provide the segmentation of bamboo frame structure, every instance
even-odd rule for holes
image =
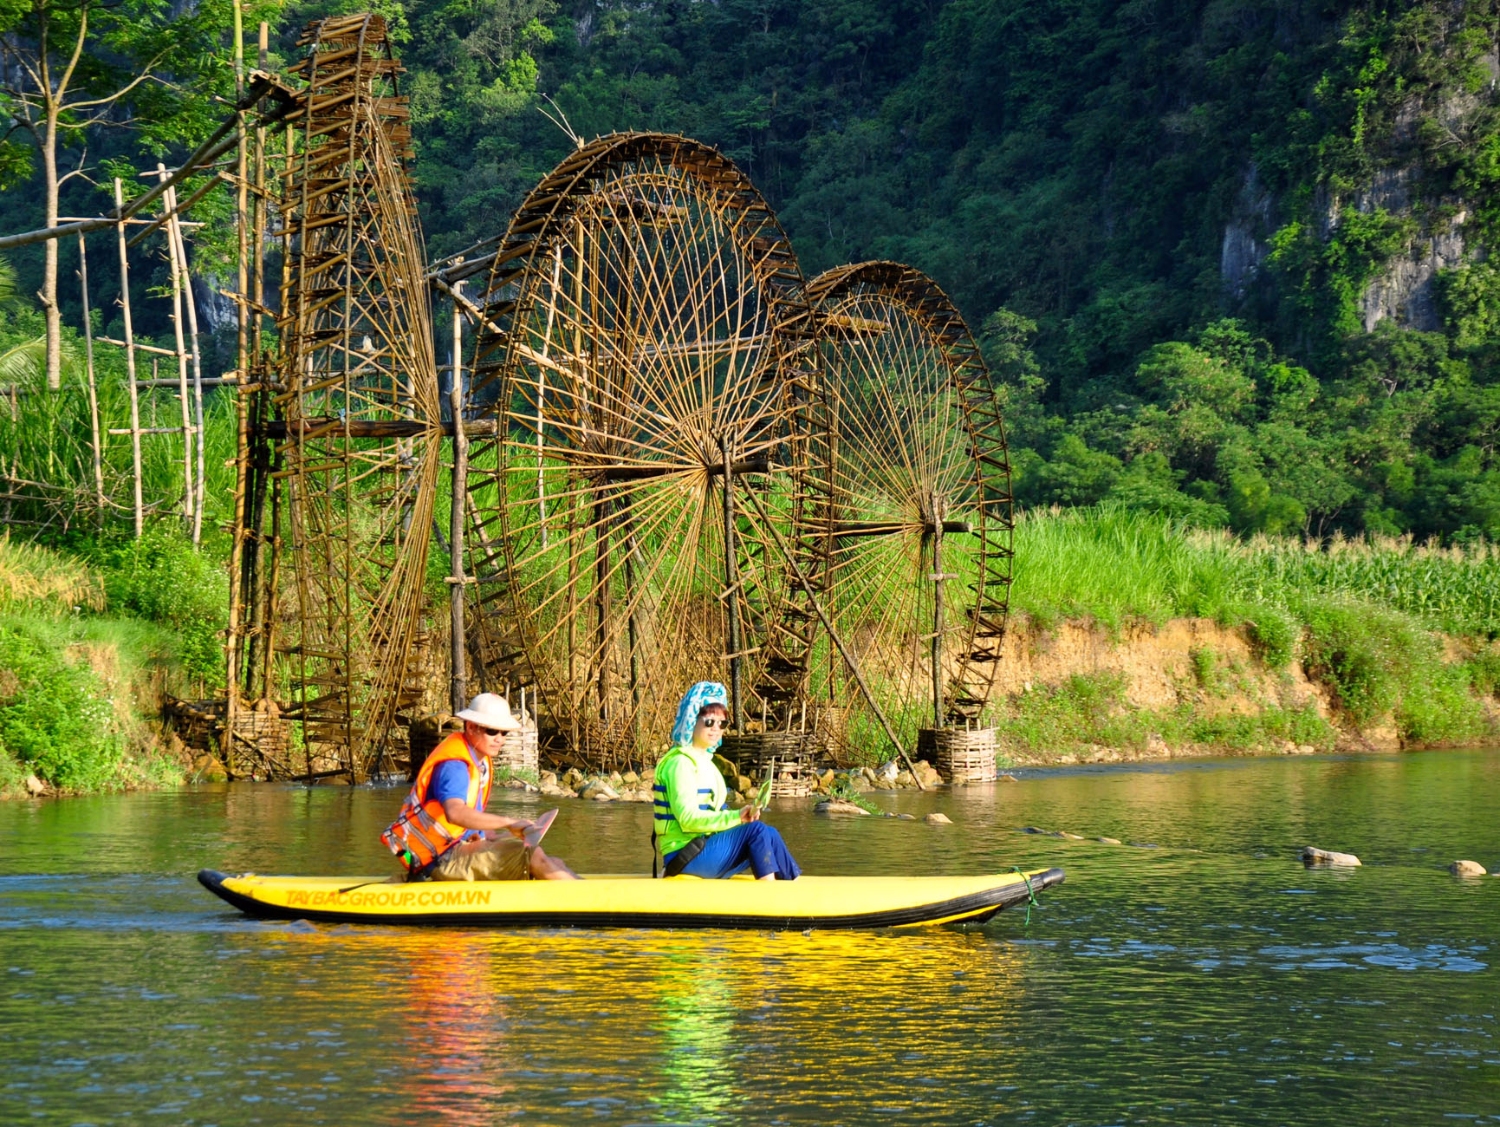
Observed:
[[[941,289],[920,271],[892,262],[868,262],[835,268],[813,280],[808,287],[817,312],[822,369],[832,417],[828,523],[818,530],[828,549],[827,601],[833,625],[849,642],[873,689],[891,702],[891,723],[909,747],[920,729],[976,722],[993,683],[1007,616],[1013,544],[1010,469],[998,400],[987,368],[963,320]],[[831,701],[858,706],[832,666],[824,690]]]
[[[789,528],[822,503],[808,463],[821,420],[816,384],[798,365],[812,347],[811,321],[796,260],[770,208],[727,157],[686,138],[657,134],[615,134],[586,145],[568,157],[527,197],[495,251],[442,272],[443,283],[486,274],[473,370],[475,407],[495,419],[495,438],[478,442],[471,470],[479,590],[470,618],[483,686],[533,686],[542,722],[554,743],[596,762],[640,761],[670,727],[670,714],[684,684],[715,672],[755,701],[734,700],[736,727],[759,714],[788,723],[805,682],[814,621],[754,509],[733,500],[742,489],[760,493]]]
[[[132,423],[131,434],[134,529],[143,530],[142,435],[183,434],[184,514],[196,543],[205,514],[204,388],[238,385],[224,756],[231,775],[359,781],[404,767],[407,725],[421,696],[426,622],[442,611],[426,584],[445,434],[453,435],[448,536],[448,705],[456,711],[472,689],[529,695],[548,748],[599,765],[648,762],[666,734],[682,687],[707,676],[728,682],[735,736],[805,758],[809,715],[864,707],[904,756],[918,728],[974,723],[991,689],[1008,611],[1012,534],[1009,464],[996,392],[963,319],[930,278],[894,262],[846,265],[807,283],[772,209],[727,157],[686,137],[617,133],[581,145],[537,184],[505,230],[428,271],[406,167],[411,131],[382,17],[355,14],[308,24],[295,90],[266,74],[268,28],[260,26],[260,71],[247,78],[237,44],[235,115],[179,170],[157,166],[145,198],[161,205],[149,220],[115,182],[115,213],[49,234],[115,227]],[[238,243],[236,365],[232,379],[204,380],[182,214],[219,183],[233,188]],[[134,340],[127,249],[160,229],[171,268],[175,349]],[[432,289],[452,298],[453,347],[445,411],[433,334]],[[141,393],[170,386],[180,395],[181,427],[143,426]],[[179,203],[175,186],[232,146],[234,161]],[[138,379],[138,354],[175,361],[175,379]],[[281,247],[279,295],[267,296],[266,240]],[[94,435],[94,488],[103,506],[102,433]],[[472,325],[472,355],[465,364],[463,317]],[[80,281],[87,310],[87,264],[80,246]],[[285,127],[282,145],[267,147],[270,127]],[[301,741],[285,740],[285,721],[301,725]]]
[[[259,427],[271,463],[273,528],[284,522],[292,538],[287,550],[277,546],[263,599],[273,624],[292,702],[286,717],[300,722],[306,754],[303,776],[337,774],[356,782],[395,768],[406,737],[402,714],[421,694],[411,677],[424,604],[423,585],[443,432],[421,234],[403,163],[409,155],[409,110],[394,88],[399,65],[389,51],[383,18],[367,15],[327,18],[309,25],[299,42],[308,54],[295,71],[306,81],[288,131],[288,159],[279,190],[285,262],[277,327],[281,341]],[[273,693],[281,677],[273,670],[262,685]],[[287,591],[277,590],[284,567]]]

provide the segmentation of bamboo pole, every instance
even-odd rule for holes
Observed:
[[[136,382],[136,365],[130,301],[126,224],[123,220],[117,226],[120,265],[121,295],[127,374],[131,414],[134,522],[134,535],[138,540],[143,532],[143,506],[139,400]],[[114,180],[114,193],[117,211],[124,211],[122,180],[116,176]]]
[[[195,493],[193,511],[192,541],[195,547],[200,545],[204,504],[206,499],[205,472],[205,441],[203,387],[198,321],[190,274],[185,241],[180,220],[176,214],[176,188],[168,190],[167,196],[174,213],[169,223],[169,237],[175,241],[177,261],[187,315],[193,377],[194,405],[194,432],[196,436]]]
[[[236,474],[229,574],[230,588],[226,642],[226,717],[222,753],[226,761],[233,759],[240,698],[240,669],[246,501],[248,466],[248,393],[242,392],[236,396]],[[236,280],[237,311],[236,370],[242,387],[250,383],[247,349],[248,244],[247,233],[247,141],[244,110],[237,111],[236,194],[237,275]],[[236,105],[242,102],[244,94],[243,15],[241,0],[232,0]]]
[[[260,438],[254,451],[254,479],[247,487],[249,508],[243,582],[249,593],[249,641],[246,648],[244,681],[246,692],[253,697],[257,691],[256,678],[260,668],[257,660],[259,647],[266,645],[266,621],[267,597],[263,577],[266,564],[264,520],[269,454],[267,440]],[[262,340],[262,315],[257,311],[265,308],[264,273],[266,222],[265,180],[266,172],[265,127],[258,117],[254,133],[253,163],[256,192],[251,198],[251,242],[253,246],[252,296],[256,312],[250,322],[249,351],[258,372],[264,372]],[[251,420],[258,426],[265,422],[268,393],[264,389],[256,391],[250,409]],[[263,21],[259,25],[258,68],[264,73],[268,65],[269,25]],[[262,695],[271,696],[268,679],[260,685]]]
[[[85,239],[81,232],[78,237],[79,251],[79,276],[86,351],[86,376],[90,412],[93,466],[97,512],[97,520],[102,524],[104,518],[105,502],[102,468],[102,438],[98,402],[87,270]]]
[[[453,423],[453,457],[449,543],[451,563],[450,590],[451,635],[450,640],[450,701],[454,714],[465,707],[468,677],[466,668],[464,538],[464,499],[467,495],[468,441],[465,433],[462,358],[462,321],[460,304],[454,300],[452,314],[452,361],[450,371],[450,407]],[[454,287],[461,292],[463,282]]]
[[[178,267],[176,241],[169,228],[167,241],[170,272],[172,281],[173,322],[176,348],[173,353],[177,360],[182,432],[184,447],[184,483],[183,518],[190,527],[193,519],[193,504],[196,494],[193,478],[193,459],[187,353],[184,336],[181,276]],[[164,183],[168,177],[165,166],[159,162],[157,168],[158,179]],[[171,207],[171,199],[164,194],[162,202],[164,212]]]
[[[931,643],[932,680],[934,729],[942,729],[944,720],[944,697],[942,673],[942,663],[944,620],[944,605],[943,584],[946,578],[942,572],[941,550],[943,531],[941,520],[934,516],[934,530],[931,534],[933,571],[932,578],[934,599],[933,610],[933,637]]]
[[[731,445],[727,436],[722,436],[720,441],[723,464],[722,482],[724,558],[731,703],[733,707],[731,726],[738,731],[743,731],[742,664],[739,612],[739,585],[736,556]]]

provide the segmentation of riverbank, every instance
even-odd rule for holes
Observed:
[[[1471,746],[1500,736],[1500,551],[1490,544],[1445,549],[1389,540],[1313,544],[1265,537],[1247,541],[1124,509],[1082,509],[1031,514],[1017,525],[1011,624],[986,720],[999,730],[1000,766],[1236,755]],[[73,793],[172,783],[194,771],[193,759],[157,723],[163,695],[210,697],[222,679],[221,633],[227,591],[220,545],[210,542],[197,554],[169,531],[156,531],[139,544],[85,545],[77,553],[0,541],[0,795],[25,795],[28,775],[52,792]],[[849,767],[877,767],[892,756],[882,738],[851,748]]]
[[[196,555],[170,535],[152,534],[138,543],[94,546],[93,558],[0,539],[0,798],[44,794],[81,794],[175,785],[187,779],[192,760],[187,750],[159,724],[162,701],[167,694],[181,694],[223,678],[217,620],[221,581],[211,557]]]

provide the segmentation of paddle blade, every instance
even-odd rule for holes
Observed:
[[[558,809],[554,808],[537,817],[523,833],[523,839],[526,846],[533,849],[538,846],[558,814]]]

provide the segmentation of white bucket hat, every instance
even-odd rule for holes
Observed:
[[[494,693],[481,693],[470,700],[468,708],[457,713],[457,719],[472,722],[486,728],[507,731],[518,731],[522,729],[522,725],[513,715],[506,699]]]

